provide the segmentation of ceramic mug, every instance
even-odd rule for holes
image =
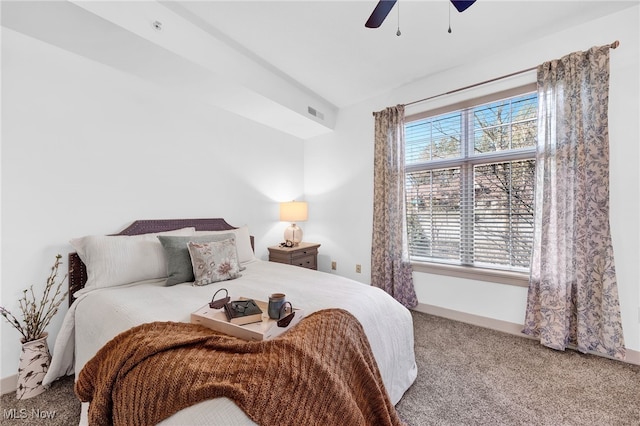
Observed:
[[[279,319],[280,312],[281,306],[286,302],[285,298],[285,294],[281,293],[274,293],[269,296],[268,311],[268,316],[272,319]]]

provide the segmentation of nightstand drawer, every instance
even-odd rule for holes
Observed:
[[[317,269],[316,260],[316,256],[317,255],[314,254],[310,255],[293,258],[291,264],[297,266],[298,266],[310,269]]]
[[[291,259],[297,262],[299,258],[313,257],[317,256],[318,252],[317,247],[313,247],[313,248],[302,249],[295,251],[291,253]]]
[[[269,252],[269,261],[283,263],[305,268],[317,270],[317,262],[318,248],[321,244],[302,242],[298,246],[292,247],[273,246],[268,248]]]

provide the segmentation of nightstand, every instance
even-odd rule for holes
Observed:
[[[281,263],[289,264],[310,269],[317,270],[317,257],[319,244],[315,243],[302,242],[297,246],[288,248],[288,247],[273,246],[268,248],[269,252],[269,261]]]

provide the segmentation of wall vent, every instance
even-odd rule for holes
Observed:
[[[308,106],[308,113],[322,120],[324,120],[324,115],[322,112],[318,111],[314,108],[310,106]]]

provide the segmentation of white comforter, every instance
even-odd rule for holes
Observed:
[[[231,298],[247,297],[265,301],[269,294],[277,292],[285,293],[288,301],[308,314],[326,308],[343,308],[352,313],[361,323],[367,335],[391,400],[395,405],[415,379],[417,372],[415,361],[412,319],[409,311],[380,289],[335,275],[282,264],[257,260],[248,264],[239,279],[198,287],[186,283],[165,287],[164,280],[147,281],[131,285],[94,290],[80,295],[69,310],[55,344],[52,362],[44,381],[45,386],[63,375],[79,371],[103,345],[118,334],[136,325],[156,321],[170,321],[189,322],[191,313],[210,301],[215,291],[223,287],[228,289]],[[254,424],[230,399],[218,398],[200,403],[177,413],[161,424]]]

